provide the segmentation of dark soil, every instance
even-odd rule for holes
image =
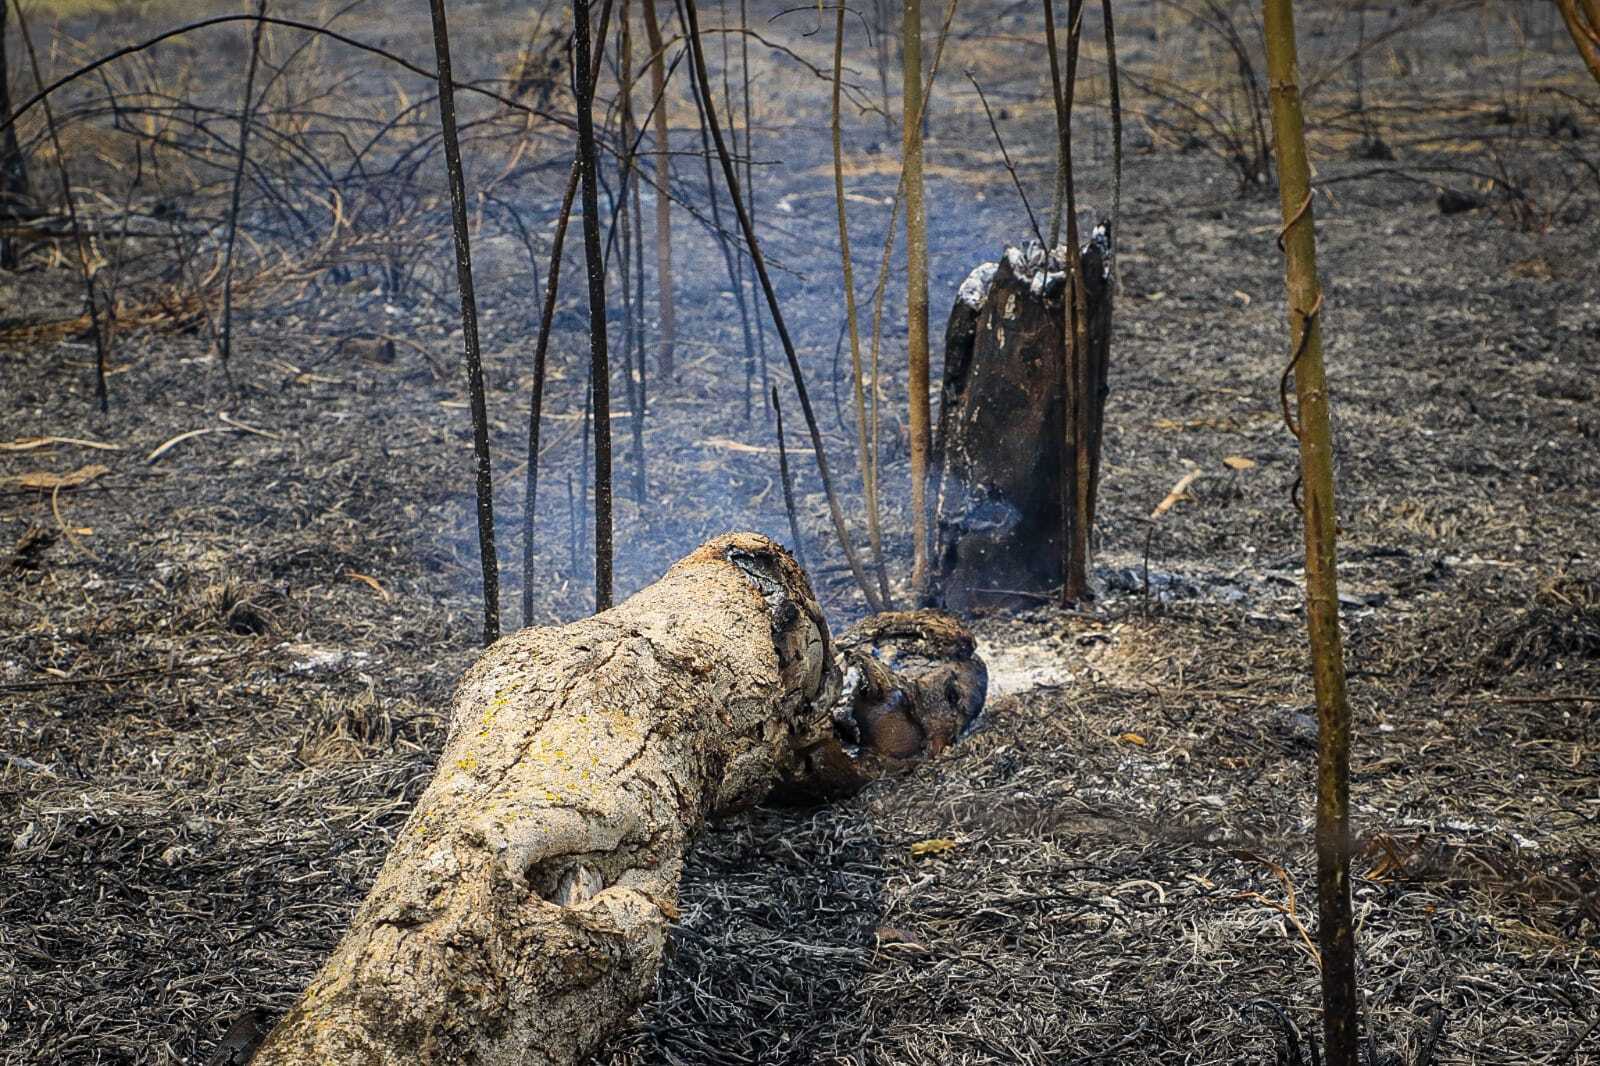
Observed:
[[[0,285],[0,446],[38,436],[96,440],[0,451],[0,1064],[203,1062],[239,1014],[285,1009],[333,944],[431,770],[451,689],[481,636],[470,434],[444,214],[436,197],[407,224],[415,284],[385,292],[360,256],[344,276],[252,257],[229,384],[197,322],[178,330],[155,314],[118,334],[106,416],[94,409],[92,344],[58,322],[81,309],[73,274],[40,249]],[[601,1059],[612,1064],[1279,1062],[1320,1027],[1310,835],[1315,725],[1300,610],[1300,521],[1290,500],[1297,455],[1278,408],[1287,349],[1275,194],[1241,189],[1214,131],[1130,87],[1120,275],[1092,608],[975,619],[995,688],[982,728],[939,763],[826,809],[761,809],[713,826],[693,858],[661,990]],[[1367,1016],[1380,1061],[1419,1062],[1439,1021],[1433,1063],[1600,1063],[1600,306],[1594,89],[1538,8],[1523,39],[1473,13],[1425,22],[1367,55],[1368,121],[1353,117],[1347,71],[1316,102],[1319,236],[1338,456],[1342,586],[1356,735],[1352,788],[1360,857],[1354,888]],[[773,436],[757,391],[748,423],[742,332],[719,252],[679,215],[680,372],[649,387],[646,502],[633,502],[628,411],[616,384],[618,592],[637,590],[707,535],[744,527],[787,537]],[[1031,7],[959,16],[929,139],[934,306],[942,312],[968,269],[1029,229],[962,68],[982,78],[1037,211],[1048,212],[1053,135]],[[757,203],[836,474],[863,537],[840,301],[823,84],[764,47],[755,48]],[[588,549],[569,534],[581,490],[586,314],[575,240],[551,358],[531,621],[574,619],[592,604]],[[514,237],[490,218],[479,242],[506,625],[520,621],[521,483],[536,294]],[[771,327],[765,374],[782,386],[808,559],[837,628],[862,611],[833,535]],[[898,157],[877,115],[850,116],[852,232],[863,294],[876,267]],[[886,321],[885,505],[891,573],[908,573],[902,298],[891,284]],[[1207,42],[1129,3],[1121,44],[1130,71],[1199,79]],[[467,75],[494,77],[525,32],[511,5],[485,4],[456,31]],[[570,148],[554,134],[518,174],[516,196],[543,251]],[[1090,92],[1079,136],[1083,203],[1110,202],[1104,93]],[[825,66],[830,32],[759,3],[751,25]],[[169,246],[151,240],[128,259],[129,303],[175,285]],[[367,15],[350,25],[413,57],[429,54],[419,25],[399,31]],[[1347,21],[1306,33],[1308,70],[1349,49]],[[143,23],[64,23],[99,52]],[[1187,498],[1153,522],[1154,505],[1190,468],[1204,471]],[[16,477],[106,467],[52,493]],[[398,336],[392,359],[368,358],[351,335]],[[856,40],[850,61],[875,100],[873,50]],[[705,201],[699,159],[677,160],[683,189]],[[1444,215],[1439,193],[1475,194],[1484,206]],[[1373,128],[1397,159],[1374,161]],[[484,148],[478,179],[504,165]]]

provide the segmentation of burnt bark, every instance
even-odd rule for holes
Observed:
[[[330,960],[257,1052],[256,1066],[332,1062],[395,1066],[442,1064],[567,1065],[582,1061],[648,995],[661,960],[686,850],[706,819],[755,802],[775,790],[789,797],[834,798],[942,750],[969,724],[982,705],[986,676],[969,637],[953,619],[930,611],[878,617],[833,641],[801,569],[783,549],[758,534],[734,534],[711,541],[619,607],[565,627],[526,629],[496,642],[468,672],[457,691],[438,773],[410,816],[374,886]]]
[[[1085,413],[1091,529],[1098,487],[1107,383],[1112,302],[1109,232],[1100,226],[1082,250],[1087,316],[1087,340],[1084,352],[1071,351],[1062,300],[1071,296],[1061,258],[1037,248],[1007,250],[998,263],[981,266],[963,285],[947,323],[945,365],[935,464],[937,543],[935,598],[952,610],[1010,608],[1044,601],[1064,583],[1062,537],[1072,535],[1078,474],[1076,425],[1065,420]],[[1087,403],[1079,404],[1079,381],[1087,381]],[[1070,358],[1070,373],[1061,374],[1062,360]]]

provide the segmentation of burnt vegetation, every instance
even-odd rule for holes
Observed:
[[[1262,5],[1244,0],[1123,0],[1042,3],[447,2],[451,84],[426,6],[299,0],[187,4],[0,2],[0,1064],[241,1062],[331,951],[435,768],[453,684],[496,630],[573,621],[641,589],[706,538],[746,528],[793,543],[833,624],[940,599],[964,610],[989,674],[989,704],[970,735],[907,777],[826,806],[765,805],[712,823],[690,852],[658,991],[595,1060],[623,1064],[1320,1061],[1323,1019],[1314,822],[1319,721],[1305,645],[1305,566],[1291,340],[1325,330],[1350,733],[1351,872],[1363,1060],[1376,1064],[1600,1062],[1600,280],[1600,14],[1591,0],[1299,4],[1299,73],[1323,299],[1291,308],[1284,296],[1280,175]],[[1002,446],[945,450],[975,324],[946,352],[938,330],[980,264],[1044,263],[1032,318],[1057,381],[1034,415],[1051,447],[1003,506],[963,514],[1025,587],[949,595],[947,506]],[[1017,499],[1056,476],[1032,555],[1011,554]]]

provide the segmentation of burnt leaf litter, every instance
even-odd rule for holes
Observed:
[[[230,388],[197,319],[180,331],[136,297],[171,288],[171,245],[147,242],[124,273],[129,322],[115,339],[108,416],[93,404],[93,344],[38,324],[79,313],[75,276],[40,252],[0,287],[0,1065],[225,1062],[298,993],[344,927],[431,771],[453,682],[475,655],[480,623],[468,421],[442,194],[436,181],[387,229],[353,232],[314,270],[258,270],[241,282]],[[974,618],[993,689],[981,727],[936,764],[823,809],[761,808],[713,825],[693,853],[659,991],[597,1060],[608,1065],[1310,1062],[1320,1024],[1310,832],[1316,728],[1300,614],[1300,523],[1288,499],[1297,461],[1276,403],[1286,342],[1275,200],[1239,186],[1213,136],[1155,93],[1133,89],[1093,605]],[[1474,9],[1422,23],[1367,59],[1368,118],[1357,120],[1342,81],[1313,101],[1328,357],[1337,433],[1343,607],[1356,729],[1352,781],[1360,968],[1373,1063],[1600,1062],[1600,290],[1592,173],[1600,120],[1567,45],[1533,13],[1522,46]],[[758,397],[747,425],[742,337],[719,255],[680,213],[678,373],[647,385],[648,501],[617,494],[618,594],[638,589],[706,536],[742,527],[788,536],[774,441]],[[757,63],[756,203],[850,515],[862,515],[838,300],[824,84],[762,47]],[[1026,229],[978,102],[954,73],[941,77],[927,143],[934,305],[947,308],[962,278]],[[518,625],[521,479],[536,287],[514,229],[490,210],[477,245],[507,625]],[[586,314],[568,284],[552,348],[533,603],[538,624],[576,618],[589,608],[589,548],[570,543],[581,494]],[[1048,204],[1054,138],[1042,79],[1010,61],[1035,12],[959,15],[946,70],[979,72],[1024,181]],[[883,453],[886,536],[894,574],[909,570],[902,301],[891,286]],[[896,148],[870,113],[847,127],[853,235],[869,278],[894,188]],[[802,531],[824,606],[838,629],[860,612],[804,442],[790,434]],[[571,147],[552,136],[510,189],[542,242]],[[457,48],[481,78],[528,33],[516,5],[489,4]],[[1109,124],[1092,83],[1080,119],[1080,203],[1109,202]],[[1121,59],[1135,73],[1174,63],[1181,43],[1130,4]],[[1515,168],[1516,197],[1452,171],[1401,172],[1445,143],[1478,168]],[[820,57],[808,16],[756,6],[763,33]],[[82,18],[62,23],[99,53],[128,26]],[[1307,38],[1308,63],[1338,52],[1339,26]],[[390,45],[424,55],[426,26],[392,29]],[[682,189],[704,200],[698,160],[686,159]],[[858,46],[863,91],[876,91],[872,49]],[[1199,472],[1163,516],[1148,515],[1188,473]],[[1479,206],[1440,211],[1452,188]]]

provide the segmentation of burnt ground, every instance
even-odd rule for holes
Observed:
[[[435,203],[414,288],[271,278],[245,298],[230,387],[200,330],[150,324],[123,331],[114,354],[109,415],[93,410],[90,344],[46,323],[74,311],[73,276],[40,253],[0,283],[0,443],[48,436],[97,440],[0,451],[0,1014],[0,1063],[202,1062],[241,1011],[284,1009],[335,940],[432,768],[452,683],[474,654],[479,628],[470,438],[447,250]],[[712,826],[693,857],[661,990],[601,1059],[614,1064],[1268,1062],[1318,1025],[1310,819],[1315,724],[1298,603],[1299,523],[1288,497],[1296,462],[1276,398],[1286,348],[1275,198],[1240,188],[1212,137],[1151,95],[1134,94],[1125,184],[1121,273],[1093,607],[976,619],[995,685],[983,726],[944,761],[822,810],[760,809]],[[1337,443],[1345,623],[1356,734],[1352,794],[1361,850],[1355,887],[1367,1021],[1379,1051],[1415,1063],[1442,1018],[1433,1063],[1600,1063],[1600,461],[1600,293],[1593,157],[1600,130],[1592,89],[1541,21],[1521,39],[1472,15],[1422,22],[1367,63],[1373,120],[1398,159],[1374,162],[1342,96],[1317,111],[1320,238]],[[706,535],[744,526],[786,535],[771,432],[758,402],[748,423],[739,322],[715,248],[696,232],[680,240],[680,373],[649,388],[646,506],[632,502],[626,417],[617,418],[619,591],[636,589]],[[977,65],[1035,204],[1048,204],[1052,129],[1037,77],[1011,62],[1038,31],[1009,9],[960,19],[928,145],[936,316],[969,268],[1027,230],[961,66]],[[757,123],[758,196],[831,458],[859,516],[820,85],[763,51]],[[484,232],[480,247],[507,625],[520,615],[520,482],[535,296],[505,234]],[[587,562],[570,546],[568,484],[581,487],[585,305],[570,284],[554,339],[532,620],[568,620],[588,609]],[[853,238],[868,278],[894,186],[894,150],[871,115],[851,125]],[[863,610],[844,571],[791,401],[786,403],[807,550],[836,626]],[[903,431],[893,415],[883,441],[891,568],[908,570]],[[1106,120],[1093,92],[1084,119],[1085,203],[1107,201]],[[1168,69],[1186,39],[1145,34],[1132,4],[1123,47],[1129,70]],[[553,218],[563,155],[519,175],[536,233]],[[904,342],[891,286],[885,395],[900,407]],[[826,63],[805,11],[762,29]],[[92,465],[105,471],[51,494],[15,479]],[[494,44],[510,14],[487,4],[457,34]],[[361,332],[401,337],[391,361],[368,360],[342,339]],[[1186,470],[1200,469],[1192,494],[1154,524],[1145,517]],[[1442,215],[1443,187],[1484,197],[1482,209]],[[81,20],[62,28],[101,44],[127,28]],[[149,246],[137,258],[154,280],[171,264]],[[1308,37],[1310,59],[1339,53],[1336,37]],[[422,38],[399,33],[389,44],[427,55]]]

